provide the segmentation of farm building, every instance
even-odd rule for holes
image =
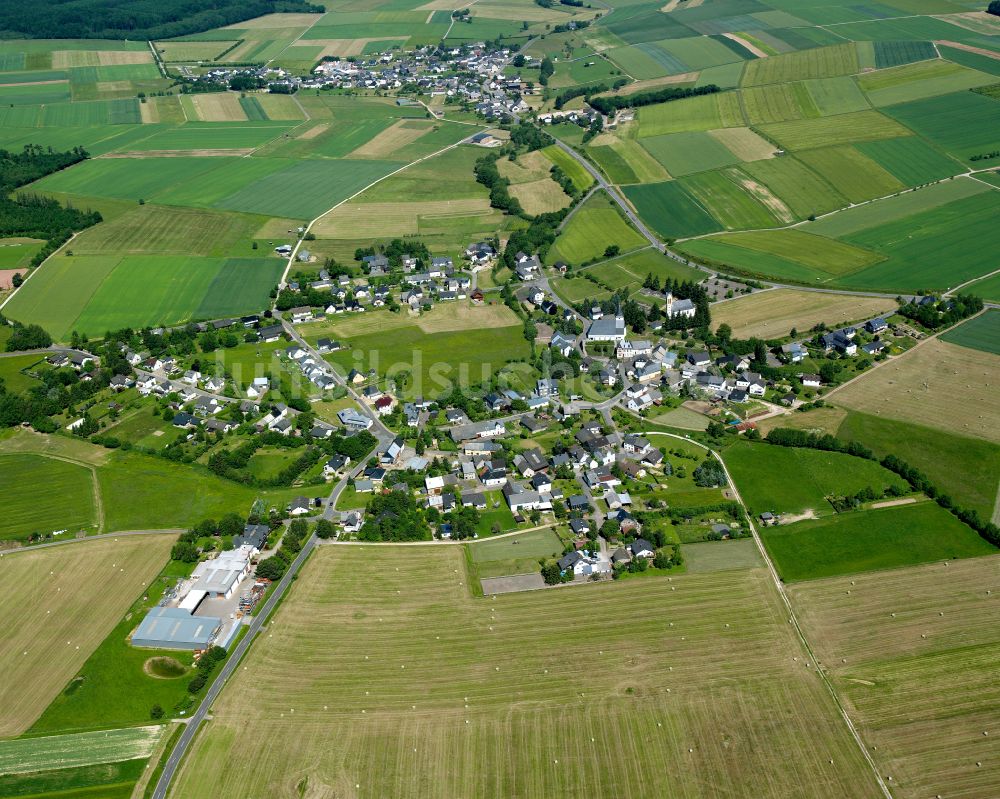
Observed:
[[[206,649],[221,626],[221,619],[216,617],[198,617],[181,608],[157,607],[151,609],[136,630],[131,640],[132,646],[165,649],[195,650]]]

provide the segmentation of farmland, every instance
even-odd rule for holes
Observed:
[[[1000,402],[995,391],[987,384],[1000,366],[1000,357],[943,341],[936,340],[926,342],[897,361],[889,363],[860,378],[833,394],[836,404],[858,411],[939,429],[956,434],[1000,443]]]
[[[821,519],[762,529],[761,536],[783,580],[789,582],[893,568],[945,559],[976,557],[995,553],[997,549],[932,501],[913,504],[849,512]]]
[[[44,550],[7,554],[0,559],[0,572],[6,585],[20,587],[9,598],[5,646],[0,654],[6,678],[0,688],[3,709],[0,715],[0,736],[19,735],[32,724],[114,626],[122,612],[165,563],[173,539],[170,535],[75,543]]]
[[[724,459],[752,514],[768,511],[779,514],[822,516],[834,513],[827,497],[852,495],[865,488],[871,487],[878,493],[891,486],[903,490],[905,485],[902,480],[876,463],[840,453],[808,449],[781,447],[757,443],[741,442],[725,450]]]
[[[990,310],[941,335],[941,340],[950,343],[1000,356],[1000,311]]]
[[[737,338],[744,339],[755,337],[766,339],[779,338],[788,334],[790,330],[807,331],[822,322],[833,328],[852,322],[862,321],[895,309],[893,302],[877,298],[807,292],[790,289],[778,289],[718,303],[713,308],[713,321],[717,324],[728,324]]]
[[[23,540],[33,533],[45,534],[65,530],[65,537],[72,537],[79,531],[94,532],[101,522],[95,502],[95,478],[86,466],[31,454],[4,454],[0,450],[0,479],[6,485],[20,485],[19,490],[8,498],[5,504],[5,513],[0,524],[0,538],[8,540]],[[49,501],[53,491],[61,498],[59,502]]]
[[[812,796],[876,796],[872,781],[815,674],[788,656],[798,651],[765,573],[761,569],[630,582],[608,586],[470,599],[460,550],[421,552],[417,548],[324,547],[313,556],[270,630],[214,707],[213,717],[182,769],[172,795],[192,798],[242,796],[249,782],[275,792],[295,783],[311,791],[351,784],[354,796],[416,796],[426,784],[447,795],[502,794],[575,795],[580,789],[621,796],[661,795],[664,790],[696,791],[698,785],[722,779],[745,795],[784,797],[809,771]],[[621,751],[641,742],[650,770],[613,769]],[[770,720],[767,742],[747,738],[765,706]],[[698,732],[719,724],[725,714],[726,738],[713,743]],[[240,764],[236,769],[209,768],[221,758]],[[238,733],[249,723],[262,734],[247,739]],[[332,734],[340,742],[334,755],[325,742]],[[295,746],[281,744],[294,724]],[[402,594],[419,577],[422,591]],[[732,770],[734,746],[744,767]],[[588,625],[570,623],[584,612]],[[632,623],[619,623],[626,608]],[[301,679],[283,679],[294,669]]]
[[[988,664],[996,658],[996,598],[1000,592],[997,557],[983,557],[810,582],[791,586],[788,592],[819,659],[827,669],[882,772],[893,776],[894,794],[905,798],[940,795],[991,796],[1000,791],[997,770],[985,767],[997,757],[998,744],[990,726],[1000,707]]]
[[[573,215],[549,252],[548,259],[550,263],[560,259],[572,264],[578,264],[596,259],[603,255],[607,246],[616,245],[624,252],[643,245],[646,240],[633,229],[603,192],[593,196]]]

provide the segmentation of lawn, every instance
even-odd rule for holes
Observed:
[[[100,522],[94,500],[95,483],[91,471],[85,466],[32,454],[6,453],[0,448],[0,483],[9,487],[3,518],[0,522],[0,538],[7,540],[25,540],[33,533],[46,534],[64,530],[64,537],[70,538],[80,531],[92,533]]]
[[[562,555],[564,544],[553,531],[550,529],[533,531],[491,540],[487,538],[468,544],[470,559],[479,578],[484,578],[534,572],[539,568],[538,560]]]
[[[601,192],[591,197],[572,217],[557,238],[546,258],[550,264],[562,259],[573,266],[603,257],[607,247],[615,245],[623,252],[642,246],[646,241],[624,218],[617,207],[613,205],[605,193]]]
[[[7,390],[21,393],[25,392],[33,386],[39,385],[40,381],[30,373],[37,364],[44,366],[43,357],[38,354],[27,354],[25,355],[10,355],[0,358],[0,379]],[[12,328],[5,326],[0,330],[7,334],[3,341],[9,338]]]
[[[696,794],[706,783],[729,785],[736,794],[771,799],[793,794],[807,768],[814,798],[874,797],[875,791],[862,759],[816,674],[792,660],[803,656],[765,571],[758,569],[703,575],[685,575],[473,599],[460,546],[434,547],[322,547],[310,559],[277,616],[213,707],[212,716],[178,775],[175,792],[187,799],[243,797],[248,783],[265,792],[279,792],[292,772],[308,791],[346,784],[357,798],[425,796],[427,787],[444,796],[539,796]],[[619,769],[621,752],[640,745],[652,769]],[[724,716],[729,746],[699,744]],[[767,717],[765,741],[754,732]]]
[[[827,665],[829,676],[881,771],[900,783],[893,795],[1000,796],[1000,772],[986,767],[998,750],[990,722],[1000,709],[991,670],[1000,644],[996,627],[997,558],[981,557],[791,585],[788,591],[806,636],[812,641],[817,660]]]
[[[910,505],[846,513],[823,519],[798,522],[793,525],[763,528],[760,534],[783,580],[790,582],[908,566],[944,559],[975,557],[998,551],[947,511],[930,501]]]
[[[995,355],[1000,355],[1000,311],[991,309],[980,315],[967,321],[943,334],[940,338],[944,341]]]
[[[0,736],[15,736],[25,732],[66,685],[95,648],[107,636],[134,598],[162,568],[174,539],[171,535],[81,542],[40,550],[5,554],[0,560],[0,576],[9,589],[4,647],[0,651],[0,668],[5,676],[0,685]]]
[[[801,448],[782,447],[760,443],[740,442],[724,451],[724,460],[751,513],[756,516],[764,512],[796,515],[811,512],[818,516],[833,514],[826,497],[852,495],[864,488],[873,488],[877,493],[890,486],[905,489],[906,485],[902,480],[875,462],[840,453]]]

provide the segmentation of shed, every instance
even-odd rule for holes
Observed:
[[[164,649],[195,650],[207,648],[221,626],[221,619],[217,617],[207,617],[193,616],[187,611],[181,608],[157,607],[149,611],[131,638],[132,646]]]

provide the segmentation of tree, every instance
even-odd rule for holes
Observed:
[[[541,62],[539,74],[539,83],[543,86],[547,86],[550,78],[554,72],[554,64],[549,56],[545,56]]]
[[[156,720],[162,719],[165,715],[165,711],[159,703],[153,705],[150,711],[150,715],[151,719]]]
[[[336,534],[336,529],[333,523],[326,519],[321,519],[317,522],[315,530],[317,537],[324,539],[333,538]]]
[[[612,258],[616,256],[620,253],[621,249],[618,244],[612,244],[607,246],[604,252],[604,257],[608,258]]]
[[[725,323],[721,323],[716,331],[716,335],[720,342],[729,342],[732,337],[732,329],[730,325]]]
[[[986,9],[987,13],[996,16],[1000,16],[1000,0],[991,0]]]
[[[521,53],[519,53],[514,56],[512,63],[515,68],[523,68],[526,62],[525,56]]]
[[[556,561],[543,561],[541,565],[541,574],[546,585],[555,585],[562,582],[561,572]]]
[[[275,555],[259,562],[256,570],[256,574],[258,578],[275,581],[281,579],[287,569],[287,565],[284,560]]]
[[[172,546],[171,557],[174,560],[189,563],[197,562],[199,558],[199,548],[193,543],[184,541],[180,541]]]

